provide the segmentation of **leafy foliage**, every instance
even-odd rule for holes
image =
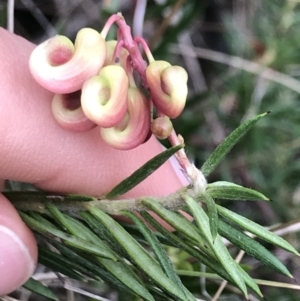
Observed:
[[[205,265],[215,273],[236,286],[247,296],[250,289],[263,296],[257,284],[232,257],[222,239],[224,237],[270,268],[287,276],[292,277],[286,267],[260,243],[243,232],[242,228],[263,239],[299,256],[299,254],[290,244],[261,226],[215,203],[214,199],[250,200],[255,199],[267,200],[265,196],[253,190],[227,182],[217,182],[208,185],[206,190],[196,194],[190,189],[178,191],[178,197],[182,205],[172,208],[172,199],[166,208],[164,203],[152,198],[136,199],[137,206],[131,210],[140,212],[140,216],[123,209],[116,213],[130,218],[135,225],[129,228],[112,219],[108,214],[98,208],[98,203],[105,201],[79,197],[83,206],[76,209],[81,218],[72,217],[59,210],[59,202],[46,201],[45,208],[47,215],[42,215],[36,212],[20,212],[21,216],[28,226],[38,234],[41,242],[39,260],[52,269],[75,279],[105,281],[122,293],[136,295],[145,300],[160,300],[162,294],[169,300],[195,300],[194,296],[184,285],[168,255],[165,250],[165,246],[174,246],[186,252],[194,259]],[[149,161],[130,177],[119,184],[108,195],[117,196],[139,183],[148,175],[153,172],[182,146],[178,146],[164,152]],[[204,167],[207,173],[212,171],[234,145],[263,115],[259,115],[242,125],[212,153]],[[31,280],[25,287],[51,298],[55,298],[47,289],[40,285],[35,285]],[[170,232],[149,214],[148,210],[154,212],[166,223],[173,227],[177,232]],[[183,214],[180,208],[191,214],[196,221],[192,224]],[[147,227],[143,218],[157,230],[154,231]],[[15,194],[5,193],[13,202]],[[75,203],[76,196],[72,196],[71,202]],[[112,207],[115,201],[111,200]]]

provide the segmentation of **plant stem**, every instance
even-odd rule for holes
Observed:
[[[56,195],[46,194],[39,192],[5,192],[4,194],[13,204],[18,210],[25,211],[33,211],[41,213],[47,213],[46,207],[48,203],[54,203],[57,208],[61,211],[73,214],[77,214],[81,211],[85,211],[90,206],[98,208],[107,213],[113,215],[122,215],[122,211],[126,210],[129,211],[140,211],[149,210],[141,202],[146,199],[153,201],[158,202],[166,208],[176,210],[185,206],[185,202],[182,196],[184,194],[194,198],[197,202],[202,200],[199,194],[195,193],[194,189],[188,187],[184,187],[176,192],[164,197],[144,197],[124,199],[115,200],[99,199],[94,197],[70,195]]]

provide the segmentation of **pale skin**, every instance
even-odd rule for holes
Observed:
[[[40,87],[31,77],[28,66],[28,60],[34,45],[20,37],[11,34],[0,28],[0,54],[1,64],[0,81],[1,85],[0,94],[0,178],[32,183],[45,190],[66,193],[77,193],[95,195],[100,195],[108,191],[121,180],[130,174],[148,160],[162,151],[162,147],[153,137],[145,144],[133,150],[127,151],[118,151],[107,146],[101,139],[97,128],[91,131],[82,133],[74,133],[61,128],[54,119],[51,112],[51,101],[53,94]],[[30,277],[34,270],[37,258],[37,247],[35,239],[31,232],[24,224],[12,205],[4,196],[0,194],[0,295],[4,295],[16,289]],[[125,196],[133,197],[150,195],[157,196],[163,196],[174,192],[187,183],[171,162],[167,163]]]

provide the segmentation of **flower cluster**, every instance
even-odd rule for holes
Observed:
[[[173,128],[170,118],[175,118],[179,116],[184,108],[187,94],[187,72],[181,67],[172,65],[165,61],[155,61],[145,41],[140,37],[133,39],[129,27],[119,13],[109,18],[101,33],[93,29],[85,28],[79,31],[74,44],[64,36],[56,36],[46,41],[35,48],[30,58],[30,70],[35,80],[42,86],[55,94],[52,103],[52,111],[55,118],[60,125],[67,129],[79,132],[87,131],[97,126],[100,128],[100,134],[105,142],[116,149],[125,150],[134,148],[145,142],[153,133],[160,139],[165,139],[171,135]],[[107,33],[114,22],[118,25],[118,41],[105,41]],[[148,63],[143,59],[139,46],[143,48],[148,59]],[[136,74],[139,76],[140,86],[135,83]]]

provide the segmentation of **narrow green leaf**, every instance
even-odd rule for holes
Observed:
[[[80,212],[80,214],[84,219],[85,221],[94,232],[98,236],[106,242],[110,247],[113,250],[122,257],[126,258],[126,259],[130,260],[129,256],[128,255],[118,243],[110,233],[104,226],[104,225],[97,220],[90,212]]]
[[[65,220],[67,220],[70,228],[68,229],[70,233],[77,237],[81,239],[87,240],[92,243],[97,245],[103,247],[103,248],[111,251],[109,247],[96,235],[80,221],[67,215],[64,215]]]
[[[170,242],[169,243],[168,245],[173,246],[180,248],[183,246],[186,246],[185,242],[175,234],[175,233],[168,230],[163,226],[146,211],[142,211],[141,213],[140,211],[141,216],[153,227],[166,238],[164,239]]]
[[[98,276],[103,280],[109,284],[110,284],[121,292],[124,291],[127,293],[130,292],[131,294],[131,290],[115,277],[114,278],[113,273],[108,272],[103,269],[103,265],[96,260],[91,260],[91,258],[90,257],[86,258],[73,251],[69,248],[63,245],[58,243],[55,241],[51,241],[51,243],[55,248],[59,250],[61,254],[65,257],[70,259],[71,261],[76,262],[79,266],[84,268],[91,272],[94,276],[89,278],[95,279],[99,278],[96,276]],[[127,273],[125,273],[126,277],[130,278]]]
[[[55,205],[51,203],[47,203],[49,204],[46,204],[46,207],[51,215],[51,216],[58,224],[62,226],[63,230],[65,230],[65,229],[71,234],[76,233],[77,237],[83,238],[84,239],[83,235],[81,233],[81,229],[77,229],[77,226],[74,230],[74,225],[70,222],[69,221],[63,213],[59,211]]]
[[[98,200],[94,197],[82,195],[61,195],[57,194],[49,193],[39,190],[40,191],[8,191],[3,193],[14,205],[18,210],[25,211],[30,211],[32,206],[42,202],[49,202],[58,203],[61,205],[66,202],[89,202]],[[34,206],[35,210],[39,210],[38,206]],[[39,211],[39,212],[43,211],[43,208]],[[29,206],[26,205],[29,204]]]
[[[217,252],[219,252],[216,248],[215,244],[212,245],[212,236],[210,232],[210,227],[207,215],[206,214],[202,207],[198,205],[196,201],[190,198],[186,198],[186,201],[192,212],[194,216],[200,230],[203,236],[205,236],[208,241],[209,241],[212,248],[216,253],[217,257],[221,255]],[[246,284],[261,297],[263,296],[258,286],[250,276],[237,264],[236,266],[239,271],[240,274],[243,278]],[[226,274],[224,277],[224,272],[220,274],[220,269],[214,269],[215,271],[225,279],[226,279]],[[222,262],[223,258],[223,257],[219,258],[219,259],[222,264],[222,266],[224,266]],[[234,282],[231,278],[229,282]],[[228,282],[228,277],[227,280]]]
[[[47,204],[46,206],[49,211],[58,223],[68,230],[69,233],[82,240],[88,241],[94,245],[98,246],[108,252],[114,260],[118,260],[118,256],[97,236],[81,222],[77,219],[75,219],[71,217],[60,212],[56,206],[52,204]]]
[[[59,227],[56,225],[55,225],[43,216],[40,214],[36,212],[31,211],[33,212],[28,212],[28,213],[32,218],[38,222],[39,222],[45,226],[51,228],[58,230],[59,230]]]
[[[193,215],[199,228],[201,233],[205,236],[209,245],[224,268],[230,276],[233,281],[240,290],[247,296],[247,289],[243,279],[237,266],[238,265],[233,259],[229,253],[221,238],[218,234],[214,239],[211,233],[210,225],[209,223],[209,219],[202,207],[198,205],[196,201],[192,198],[188,196],[183,196]]]
[[[208,194],[205,192],[201,194],[201,195],[207,207],[208,211],[209,222],[211,234],[213,240],[217,237],[218,233],[218,214],[215,202],[213,198]]]
[[[220,214],[225,217],[231,220],[239,226],[252,233],[262,239],[286,250],[299,256],[300,254],[296,251],[294,247],[292,246],[286,241],[277,235],[269,231],[263,227],[248,219],[225,208],[217,204],[217,208]]]
[[[147,243],[143,235],[134,224],[130,224],[125,222],[120,222],[119,220],[120,225],[133,237],[138,241],[142,243]],[[166,239],[166,237],[159,232],[154,230],[152,232],[156,237],[161,244],[164,245],[176,247],[170,240]]]
[[[30,278],[27,282],[23,284],[23,287],[31,291],[32,292],[37,294],[43,297],[45,297],[49,299],[58,301],[59,300],[48,287],[45,286],[40,282],[32,278]]]
[[[73,247],[81,251],[85,252],[113,260],[117,260],[118,259],[105,249],[88,242],[88,241],[80,239],[49,226],[42,223],[36,220],[24,213],[20,212],[21,217],[30,228],[44,235],[52,238],[54,236],[59,238],[64,241],[65,244]]]
[[[100,265],[110,272],[107,273],[98,267],[94,265],[92,271],[108,282],[112,284],[120,290],[124,291],[124,289],[130,289],[132,292],[146,300],[152,301],[153,299],[149,293],[143,286],[138,278],[138,276],[133,273],[129,266],[122,262],[114,262],[100,257],[95,257],[94,260],[100,263]],[[61,214],[54,205],[48,206],[48,210],[54,214],[58,222],[68,229],[72,233],[78,238],[86,240],[90,242],[94,245],[98,245],[106,251],[110,253],[113,258],[117,258],[116,254],[105,244],[79,221],[70,217],[66,215]],[[65,251],[64,246],[56,246],[61,250]],[[88,264],[82,258],[80,262],[84,262],[86,266]],[[73,259],[76,254],[77,253],[73,253]],[[78,257],[77,257],[75,262],[78,262]],[[110,273],[114,276],[112,276],[109,274]],[[89,276],[93,278],[90,274]],[[91,265],[88,266],[91,268]]]
[[[243,292],[246,297],[247,297],[247,290],[244,279],[238,267],[239,266],[234,260],[230,254],[228,250],[224,244],[220,236],[218,235],[215,240],[214,243],[214,249],[217,256],[224,268],[230,276],[239,289]]]
[[[177,270],[178,274],[180,275],[194,277],[204,277],[210,279],[220,279],[220,276],[216,274],[210,273],[205,273],[194,271]],[[260,291],[260,290],[257,284],[256,285],[256,280],[253,279],[239,266],[241,272],[245,277],[244,279],[246,283],[249,287],[253,289],[253,291],[257,292],[259,296],[263,298],[264,297]],[[248,278],[252,281],[250,282],[254,282],[255,286],[253,288],[252,286],[248,284]]]
[[[114,276],[112,276],[108,273],[102,273],[102,277],[114,286],[120,289],[124,290],[124,288],[133,290],[131,291],[136,294],[146,299],[151,297],[146,290],[143,285],[140,279],[132,270],[128,265],[123,262],[116,263],[100,258],[95,259],[107,270]],[[80,214],[88,224],[94,232],[100,236],[107,243],[111,246],[114,251],[119,253],[121,257],[127,258],[130,262],[130,258],[128,255],[121,247],[114,238],[98,220],[92,215],[88,212],[80,212]],[[87,238],[91,241],[95,241],[95,233],[85,233]],[[74,220],[77,224],[80,221]],[[137,280],[139,283],[138,285]]]
[[[190,293],[188,294],[186,293],[186,289],[183,285],[172,263],[165,250],[157,238],[149,228],[136,216],[130,212],[123,212],[123,214],[132,220],[136,224],[138,228],[144,236],[147,241],[152,249],[161,267],[169,278],[183,292],[189,300],[195,301],[195,299]]]
[[[147,226],[131,212],[122,212],[123,215],[128,217],[129,218],[136,224],[138,228],[144,236],[146,240],[149,244],[153,251],[157,259],[165,273],[174,283],[175,284],[179,285],[179,287],[183,285],[182,284],[175,271],[172,263],[168,257],[165,250],[164,249],[155,236]]]
[[[211,227],[210,229],[209,219],[207,215],[201,206],[192,198],[186,195],[183,195],[183,197],[190,210],[194,217],[201,234],[205,237],[206,241],[211,245],[213,245],[213,240],[214,240],[211,233]]]
[[[154,281],[163,289],[170,294],[181,300],[188,300],[185,296],[177,286],[167,277],[165,275],[155,260],[143,249],[139,243],[135,240],[115,221],[109,216],[100,210],[90,206],[89,210],[95,217],[101,221],[109,231],[120,244],[129,255],[134,262]]]
[[[162,165],[173,155],[179,150],[185,146],[183,145],[179,145],[170,148],[154,157],[133,173],[127,178],[125,179],[111,190],[108,194],[106,194],[105,198],[115,198],[127,192],[133,188],[149,176],[155,171]]]
[[[213,198],[221,199],[238,200],[263,200],[268,201],[269,199],[261,193],[251,189],[228,182],[220,181],[221,182],[217,182],[209,184],[208,185],[206,192]]]
[[[66,198],[65,201],[69,201],[84,202],[89,202],[97,200],[97,198],[85,195],[70,194],[62,196]]]
[[[244,281],[249,288],[250,288],[255,292],[261,297],[263,298],[264,297],[259,287],[253,278],[243,269],[241,265],[238,264],[236,265],[239,271],[241,276],[242,276]]]
[[[165,208],[160,204],[157,202],[151,200],[145,199],[143,199],[141,203],[150,209],[157,214],[164,220],[178,231],[182,233],[197,244],[199,247],[208,251],[202,238],[199,234],[196,227],[190,222],[185,218],[176,214],[175,212],[170,211]]]
[[[130,291],[148,301],[153,301],[153,297],[151,295],[143,285],[138,277],[131,269],[128,265],[121,261],[116,262],[111,260],[106,259],[98,256],[94,257],[90,257],[88,262],[73,251],[62,245],[58,245],[52,241],[53,245],[67,256],[73,259],[81,265],[86,266],[89,270],[117,288],[122,291],[130,289]],[[95,240],[93,233],[86,232],[86,239],[92,242],[97,244],[97,240]],[[107,270],[108,272],[99,269],[98,265],[95,265],[95,261]],[[75,224],[75,220],[72,220],[73,225]],[[72,231],[76,230],[76,226]],[[90,274],[89,276],[93,278]]]
[[[240,231],[220,219],[218,225],[220,234],[224,237],[230,241],[235,245],[242,249],[248,254],[252,256],[263,263],[267,266],[287,276],[292,277],[292,276],[286,267],[280,262],[278,258],[274,256],[274,255],[258,242],[248,236],[244,233]]]
[[[138,278],[133,272],[128,265],[127,265],[123,262],[114,262],[110,260],[102,258],[97,258],[97,259],[102,266],[117,279],[127,287],[135,294],[148,301],[154,301],[153,297],[148,291]]]
[[[81,280],[84,278],[77,271],[81,269],[73,262],[72,262],[66,258],[65,258],[59,254],[40,246],[39,248],[38,261],[42,264],[50,268],[54,271],[61,273],[67,276],[77,280]]]
[[[203,172],[204,176],[208,176],[218,165],[227,154],[234,146],[260,119],[268,114],[269,113],[263,113],[247,121],[242,124],[229,135],[216,149],[209,157],[206,161],[201,168],[202,173]]]
[[[57,255],[63,261],[64,261],[67,268],[72,271],[77,271],[92,278],[97,278],[97,274],[100,278],[104,275],[100,272],[104,272],[104,270],[94,263],[93,257],[89,255],[88,260],[82,256],[85,255],[74,251],[72,249],[53,239],[48,241],[54,248],[58,250],[60,254],[54,253],[52,256],[47,253],[52,252],[48,249],[43,249],[43,255],[49,258],[54,256],[53,260],[55,260]],[[68,263],[71,262],[71,264]]]
[[[121,259],[120,258],[116,252],[115,247],[111,248],[108,244],[95,234],[82,223],[78,220],[66,215],[65,214],[65,218],[70,221],[68,222],[72,225],[73,231],[74,236],[75,236],[81,239],[87,240],[93,244],[94,244],[105,250],[110,253],[112,257],[116,259],[116,261]]]
[[[171,232],[166,229],[160,224],[147,212],[139,212],[147,222],[151,225],[158,231],[164,234],[165,237],[171,241],[171,244],[176,246],[180,249],[185,251],[199,261],[214,271],[223,278],[231,283],[234,283],[230,277],[223,267],[213,256],[213,259],[210,255],[203,252],[198,248],[194,248],[194,245],[190,245],[186,242]]]

